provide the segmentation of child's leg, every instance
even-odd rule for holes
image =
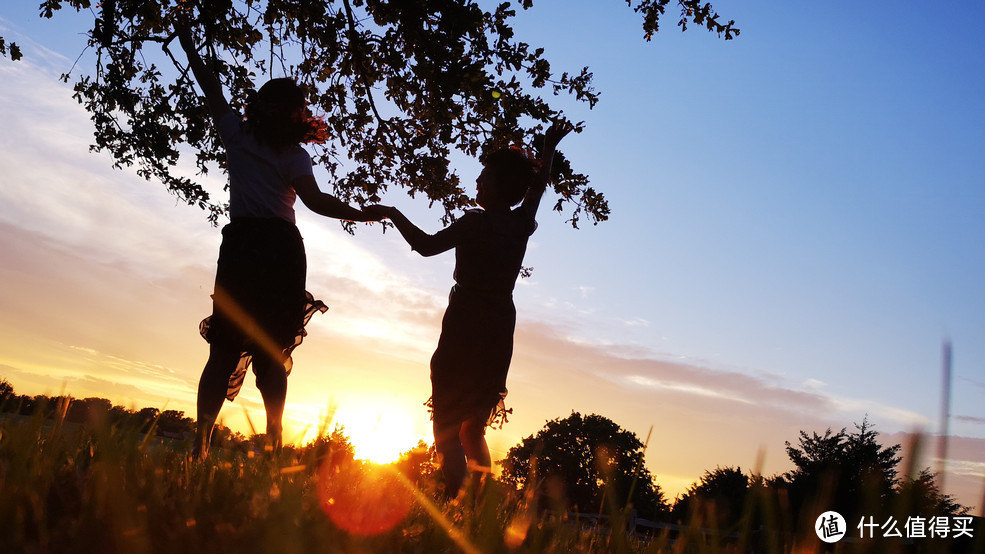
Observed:
[[[197,408],[197,427],[196,440],[193,451],[194,457],[203,458],[208,454],[213,427],[226,397],[229,379],[239,362],[240,354],[239,349],[216,343],[210,343],[210,355],[201,376],[198,389]]]
[[[460,437],[461,425],[457,424],[440,426],[436,421],[434,425],[435,449],[438,454],[445,483],[445,494],[447,498],[455,498],[460,490],[466,476],[466,457]]]
[[[476,418],[464,421],[460,429],[460,439],[463,446],[465,455],[473,470],[473,485],[476,491],[480,491],[486,477],[491,471],[491,456],[485,439],[486,421]]]
[[[486,428],[485,421],[475,418],[463,422],[460,431],[460,439],[463,446],[465,455],[469,461],[473,462],[479,469],[487,469],[491,468],[491,456],[485,438],[485,432]]]
[[[286,402],[287,386],[287,375],[283,360],[275,359],[267,355],[255,355],[253,362],[257,385],[263,399],[266,415],[266,430],[267,438],[276,453],[282,447],[282,418]]]

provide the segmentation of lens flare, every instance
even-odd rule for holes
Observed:
[[[394,528],[407,516],[413,502],[412,494],[391,468],[375,464],[354,462],[340,465],[326,463],[319,469],[318,494],[321,507],[332,522],[341,529],[356,535],[376,535]]]

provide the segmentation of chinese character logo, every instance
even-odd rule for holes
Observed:
[[[844,537],[847,530],[847,523],[843,516],[836,512],[832,511],[828,511],[821,514],[817,519],[815,525],[815,530],[818,537],[823,541],[827,543],[835,543]]]

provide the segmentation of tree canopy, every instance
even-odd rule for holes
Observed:
[[[511,448],[503,461],[502,481],[518,488],[534,487],[548,496],[566,503],[564,507],[587,513],[597,513],[613,506],[620,509],[629,504],[636,508],[642,517],[655,518],[665,515],[668,511],[663,494],[644,465],[644,445],[635,434],[622,428],[608,418],[595,414],[583,416],[575,411],[568,418],[548,421],[538,433],[527,437],[518,445]]]
[[[91,0],[45,0],[40,7],[41,17],[52,18],[62,7],[94,13],[86,47],[95,49],[95,66],[62,76],[66,82],[75,79],[75,97],[90,114],[95,127],[95,149],[111,152],[117,167],[137,165],[139,175],[160,182],[188,204],[201,206],[215,223],[225,208],[199,184],[174,168],[186,143],[201,174],[225,163],[222,148],[183,60],[173,55],[174,23],[178,17],[189,21],[228,92],[232,106],[241,110],[260,78],[291,75],[306,87],[310,106],[325,119],[333,135],[329,141],[317,147],[314,161],[331,172],[333,193],[359,205],[376,201],[393,184],[443,207],[446,220],[454,217],[453,211],[473,203],[448,163],[452,149],[474,156],[503,145],[530,144],[546,122],[565,117],[548,99],[566,94],[593,107],[598,100],[589,68],[558,73],[545,56],[545,50],[516,38],[512,22],[517,10],[507,1],[488,10],[472,0],[105,0],[92,7]],[[643,38],[650,40],[669,6],[679,8],[678,27],[702,26],[728,40],[740,33],[733,20],[723,24],[712,5],[695,0],[626,0],[626,4],[642,16]],[[567,214],[573,227],[584,217],[594,224],[607,219],[610,213],[606,198],[560,156],[555,165],[555,189],[559,196],[554,209]],[[0,38],[0,55],[21,58],[21,48]],[[522,9],[532,8],[533,0],[521,0]]]
[[[675,521],[689,521],[694,514],[709,520],[705,523],[713,528],[729,528],[738,524],[747,509],[746,503],[750,485],[750,478],[738,467],[718,467],[713,471],[708,470],[678,498],[673,507],[672,514]]]
[[[892,497],[899,482],[897,466],[902,459],[899,455],[901,444],[882,447],[877,440],[879,434],[866,419],[850,433],[843,429],[834,434],[829,427],[823,435],[800,432],[799,447],[786,443],[786,449],[790,459],[796,467],[782,476],[790,489],[792,502],[796,508],[815,502],[822,501],[847,517],[854,517],[864,505],[883,505]]]

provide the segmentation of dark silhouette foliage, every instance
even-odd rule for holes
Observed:
[[[661,491],[644,465],[644,445],[635,434],[622,428],[608,418],[594,414],[585,416],[573,411],[567,418],[550,420],[536,435],[528,436],[518,445],[510,449],[503,463],[502,481],[518,489],[533,488],[548,507],[568,509],[584,513],[597,513],[621,510],[628,505],[636,508],[640,517],[651,519],[663,519],[669,511]]]
[[[898,485],[897,490],[902,505],[906,507],[906,513],[918,514],[930,516],[956,516],[967,515],[970,511],[970,507],[963,506],[957,502],[953,496],[945,494],[939,488],[935,473],[928,468],[924,468],[915,476],[906,476],[901,479]]]
[[[883,505],[893,496],[898,480],[897,466],[901,460],[899,444],[883,447],[877,442],[878,434],[866,418],[861,424],[855,424],[856,431],[850,433],[843,429],[834,434],[829,427],[823,435],[800,432],[799,447],[786,443],[787,454],[796,467],[782,476],[790,494],[791,503],[796,513],[804,509],[815,511],[817,506],[824,505],[850,519],[860,514],[861,506]]]
[[[717,529],[730,529],[738,525],[747,509],[747,498],[750,486],[750,478],[738,467],[717,467],[712,471],[706,470],[699,481],[690,486],[674,504],[672,512],[673,521],[688,522],[697,516],[704,526]]]
[[[13,396],[14,392],[13,386],[5,379],[0,379],[0,409],[1,411],[10,398]]]
[[[10,60],[16,61],[22,58],[22,53],[19,46],[15,43],[12,42],[7,45],[6,41],[0,36],[0,56],[7,56],[9,51]]]
[[[43,395],[29,396],[15,394],[13,386],[6,380],[0,378],[0,418],[3,414],[16,415],[22,417],[39,417],[89,428],[108,426],[115,429],[125,429],[169,439],[183,440],[191,436],[195,429],[195,420],[185,416],[184,411],[172,410],[163,411],[153,407],[146,407],[136,410],[113,404],[110,400],[98,397],[78,399],[67,396],[50,397]],[[249,443],[246,438],[224,426],[218,425],[214,434],[217,446],[233,449],[246,450]]]
[[[45,0],[40,7],[41,17],[52,18],[59,9],[91,10],[94,16],[86,47],[95,51],[95,66],[62,78],[75,80],[75,97],[89,112],[95,128],[95,150],[110,151],[117,167],[137,165],[140,176],[159,181],[185,202],[205,208],[214,224],[225,209],[196,182],[174,171],[182,142],[190,146],[202,174],[224,163],[223,150],[185,66],[172,52],[173,22],[183,17],[207,46],[220,82],[228,89],[232,105],[241,111],[258,80],[274,76],[292,76],[307,88],[309,106],[325,118],[333,139],[316,148],[315,162],[331,171],[333,192],[348,203],[375,203],[392,183],[445,208],[445,219],[472,202],[447,162],[452,148],[473,157],[505,145],[529,144],[545,123],[563,115],[544,98],[566,94],[593,107],[598,99],[589,68],[558,73],[545,56],[545,51],[516,38],[513,27],[516,10],[508,1],[487,12],[472,0],[312,0],[298,1],[106,0],[95,5],[88,0]],[[700,25],[728,40],[740,34],[733,21],[723,23],[710,4],[694,0],[627,0],[627,5],[643,16],[643,38],[650,40],[669,5],[679,9],[678,26]],[[575,227],[583,216],[594,223],[608,219],[607,200],[561,158],[555,164],[556,211],[571,210],[569,220]],[[21,57],[17,45],[9,44],[10,59]],[[0,38],[0,56],[9,49]],[[524,0],[519,5],[527,10],[534,2]]]

